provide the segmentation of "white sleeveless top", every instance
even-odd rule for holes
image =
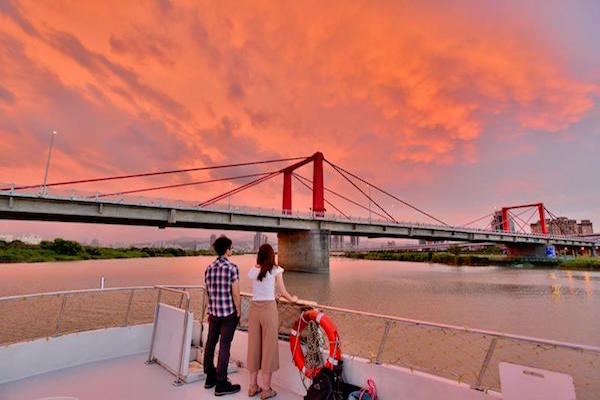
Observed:
[[[260,267],[255,266],[249,270],[248,277],[252,280],[253,290],[253,301],[266,301],[275,300],[275,280],[276,276],[284,272],[284,269],[278,266],[274,265],[270,272],[267,273],[261,282],[257,279],[260,272]]]

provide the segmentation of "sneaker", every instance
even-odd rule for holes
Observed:
[[[215,392],[215,396],[220,396],[237,393],[241,390],[241,386],[238,384],[232,384],[228,379],[227,381],[221,382],[217,382],[216,385]]]
[[[217,383],[216,376],[216,374],[207,374],[204,386],[207,390],[208,389],[215,387]]]

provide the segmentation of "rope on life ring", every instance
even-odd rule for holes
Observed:
[[[290,347],[294,363],[301,373],[312,380],[323,368],[333,369],[341,359],[342,354],[340,345],[341,341],[335,325],[328,316],[316,309],[312,309],[302,312],[299,318],[293,326],[290,333]],[[324,363],[324,367],[315,367],[307,366],[305,356],[300,345],[302,332],[308,325],[312,321],[316,322],[322,330],[326,333],[329,343],[329,354]]]

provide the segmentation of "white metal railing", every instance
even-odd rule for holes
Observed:
[[[280,333],[288,334],[302,307],[315,307],[329,314],[335,322],[342,339],[342,349],[346,354],[364,357],[377,364],[391,364],[467,383],[474,389],[485,391],[490,390],[500,392],[498,363],[504,361],[565,373],[573,376],[579,399],[600,399],[600,347],[525,336],[406,318],[300,301],[296,304],[279,301]],[[250,303],[251,295],[244,292],[242,306],[244,315],[244,303]]]
[[[346,354],[367,358],[374,363],[391,364],[466,383],[476,389],[500,391],[498,365],[501,360],[538,368],[563,372],[573,376],[578,400],[600,399],[600,347],[537,338],[392,316],[300,301],[292,304],[281,300],[278,304],[280,319],[280,333],[284,339],[303,308],[315,307],[328,313],[336,324],[342,338],[342,348]],[[160,287],[146,286],[63,291],[0,298],[0,318],[3,322],[0,332],[0,345],[94,329],[150,323],[156,319],[156,304],[160,301],[188,310],[194,309],[196,315],[204,321],[206,308],[205,289],[203,285],[171,285]],[[251,294],[242,292],[242,314],[240,329],[246,328]],[[152,348],[148,358],[152,359]]]
[[[138,286],[134,287],[121,287],[98,289],[88,289],[9,296],[0,298],[0,318],[3,322],[0,331],[0,345],[46,337],[58,336],[73,332],[110,327],[126,326],[152,322],[159,297],[164,298],[160,290],[153,286]],[[189,297],[190,293],[182,294],[190,290],[199,292],[199,303],[195,306],[201,315],[204,311],[204,287],[200,285],[181,285],[160,288],[175,294],[171,289],[182,289],[177,298],[172,296],[168,300],[172,306],[183,308],[183,300]],[[190,308],[186,301],[186,309]]]

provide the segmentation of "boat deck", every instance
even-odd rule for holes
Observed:
[[[5,400],[57,400],[136,399],[161,400],[168,399],[187,400],[210,399],[215,398],[213,389],[204,389],[203,380],[177,387],[173,385],[174,376],[157,364],[145,365],[146,356],[141,354],[92,363],[40,375],[5,384],[0,386],[0,399]],[[239,393],[221,397],[227,399],[249,399],[247,392],[249,384],[249,376],[247,370],[241,369],[230,375],[231,382],[241,384],[242,389]],[[297,400],[303,397],[290,392],[279,386],[273,385],[274,390],[278,392],[277,400]]]

